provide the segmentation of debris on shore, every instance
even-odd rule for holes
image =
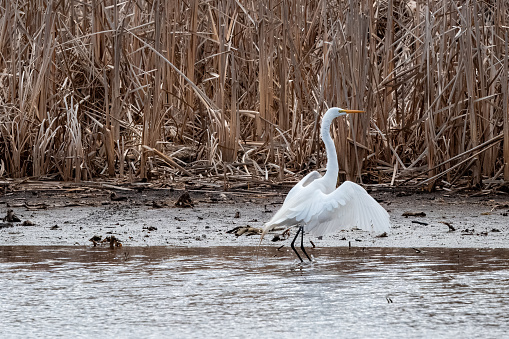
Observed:
[[[10,222],[21,222],[21,219],[15,215],[13,210],[12,209],[8,209],[6,215],[3,219],[3,221]]]
[[[248,236],[260,234],[261,234],[263,229],[259,228],[252,227],[248,225],[246,226],[239,226],[232,229],[228,231],[225,233],[234,234],[238,237],[242,235],[244,235]]]
[[[176,203],[175,204],[176,207],[180,207],[187,208],[194,207],[194,203],[191,198],[188,192],[186,190],[178,199]]]
[[[109,243],[110,247],[111,248],[118,247],[122,247],[122,243],[119,239],[112,235],[108,236],[103,239],[102,238],[101,236],[95,235],[93,237],[89,239],[93,244],[95,248],[97,245],[101,245],[105,243]]]

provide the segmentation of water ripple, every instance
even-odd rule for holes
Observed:
[[[342,248],[316,249],[316,262],[299,266],[290,252],[279,252],[272,248],[264,248],[258,252],[253,248],[169,248],[165,247],[108,249],[65,247],[0,247],[0,332],[3,337],[92,337],[96,336],[147,337],[249,337],[253,336],[286,338],[319,336],[359,338],[503,337],[509,330],[506,320],[509,309],[509,250],[441,249],[427,249],[420,252],[410,249],[352,249]]]

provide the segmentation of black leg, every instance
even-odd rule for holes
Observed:
[[[299,234],[302,230],[302,227],[299,227],[299,229],[294,238],[292,242],[291,243],[291,247],[294,251],[297,256],[300,260],[302,263],[303,261],[301,257],[296,250],[294,244]],[[307,254],[306,255],[307,257]]]
[[[304,232],[303,227],[300,227],[301,235],[301,249],[302,251],[306,256],[310,262],[312,261],[306,252],[304,248],[303,242]]]

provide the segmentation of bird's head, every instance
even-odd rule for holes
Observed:
[[[365,111],[359,110],[353,110],[340,108],[336,107],[333,107],[329,109],[326,114],[330,112],[330,115],[334,118],[344,115],[349,114],[358,113],[362,113]]]

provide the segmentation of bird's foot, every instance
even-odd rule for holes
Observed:
[[[294,262],[294,264],[293,264],[296,269],[301,269],[309,267],[312,267],[315,263],[316,262],[312,256],[312,261],[305,260],[303,261],[299,261],[297,258]]]

